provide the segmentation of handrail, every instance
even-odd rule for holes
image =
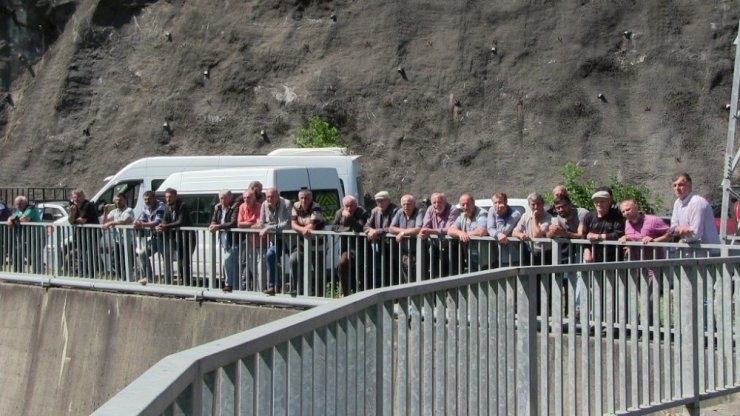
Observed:
[[[314,339],[315,335],[325,333],[348,319],[366,314],[370,316],[365,331],[377,331],[376,335],[372,332],[366,332],[370,342],[365,353],[370,355],[374,350],[377,355],[369,360],[381,373],[376,386],[372,378],[366,379],[368,391],[375,393],[377,408],[371,405],[379,414],[396,413],[394,405],[399,386],[407,385],[408,381],[401,380],[396,384],[392,381],[394,373],[397,377],[400,364],[394,360],[413,351],[401,352],[400,339],[426,339],[429,335],[421,335],[415,332],[405,335],[407,324],[403,324],[400,329],[393,326],[393,321],[406,322],[400,319],[412,310],[415,314],[433,312],[436,319],[432,322],[428,314],[425,320],[417,321],[414,317],[407,331],[420,331],[419,325],[437,328],[451,336],[458,332],[448,332],[448,326],[453,325],[454,319],[461,319],[472,330],[480,319],[487,319],[488,325],[492,316],[504,323],[509,321],[513,332],[489,333],[492,344],[516,342],[516,351],[521,351],[522,355],[517,354],[517,369],[513,386],[518,390],[510,405],[514,406],[503,413],[535,413],[543,407],[550,406],[549,399],[538,403],[537,396],[550,397],[540,390],[548,384],[548,366],[537,361],[537,345],[541,342],[563,343],[578,339],[589,340],[588,331],[576,334],[572,326],[573,312],[569,310],[562,316],[553,311],[550,324],[545,324],[534,302],[534,292],[528,291],[535,288],[534,276],[568,276],[570,272],[593,273],[609,272],[617,276],[627,276],[635,270],[665,270],[669,276],[680,270],[683,276],[676,287],[676,303],[671,310],[680,315],[680,325],[673,323],[673,318],[661,317],[668,320],[660,325],[670,325],[670,333],[676,336],[675,342],[682,344],[680,357],[684,364],[674,376],[680,378],[682,394],[671,393],[657,402],[628,409],[619,407],[619,412],[641,414],[649,410],[665,408],[672,404],[693,406],[700,398],[722,394],[697,384],[695,389],[691,386],[704,364],[698,353],[686,350],[692,348],[708,348],[705,342],[714,342],[710,339],[705,340],[700,336],[691,341],[689,335],[709,331],[722,339],[731,339],[732,333],[724,334],[725,324],[719,325],[716,330],[701,330],[701,317],[707,314],[701,312],[701,297],[695,293],[696,279],[717,266],[724,266],[725,272],[740,265],[740,256],[687,259],[678,259],[615,263],[602,263],[508,268],[472,273],[463,276],[453,277],[372,290],[356,294],[271,323],[169,356],[154,366],[97,410],[95,415],[122,414],[161,414],[176,407],[185,412],[210,413],[220,406],[265,406],[259,409],[272,409],[271,404],[244,402],[261,397],[260,392],[252,391],[255,396],[241,397],[242,402],[236,403],[228,391],[233,388],[239,390],[239,386],[222,385],[218,390],[212,385],[214,376],[222,378],[229,374],[227,383],[237,383],[233,378],[252,377],[258,376],[243,368],[236,372],[247,371],[252,375],[233,375],[231,368],[246,365],[249,369],[253,359],[266,366],[267,371],[283,374],[285,370],[273,367],[286,365],[279,358],[283,347],[299,340]],[[479,311],[481,306],[464,306],[473,301],[472,290],[480,292],[481,288],[499,287],[506,292],[511,284],[515,290],[516,301],[510,305],[516,309],[512,317],[491,315],[478,317],[461,315],[464,311]],[[641,327],[645,317],[627,317],[629,321],[636,319],[639,326],[632,326],[630,332],[621,324],[614,323],[619,339],[627,338],[641,344],[645,342],[645,348],[652,348],[647,333],[651,336],[669,333]],[[413,299],[436,299],[444,300],[417,311],[409,306]],[[605,337],[597,332],[591,336],[602,340],[592,345],[593,349],[602,342],[617,342],[617,335],[613,336],[607,331]],[[283,386],[282,382],[265,386],[248,384],[246,390],[264,388],[269,389]],[[740,384],[724,385],[717,386],[728,393],[740,390]],[[298,362],[289,361],[288,365],[299,365],[302,359],[312,360],[311,356],[313,349],[309,348],[307,357],[297,357]],[[452,309],[446,309],[445,292],[455,300]],[[580,318],[575,317],[576,322],[589,324],[583,310]],[[272,397],[272,406],[282,406],[285,402]],[[328,339],[317,345],[313,348],[328,348]],[[606,406],[605,411],[612,405],[593,402],[588,406]],[[727,349],[726,344],[717,346],[717,354]],[[496,340],[500,337],[507,337],[511,334],[516,338],[507,340]],[[725,328],[733,332],[738,330],[734,324]],[[338,335],[331,339],[340,347]],[[725,305],[717,308],[716,314],[725,310]],[[389,335],[399,342],[389,344]],[[729,360],[738,358],[734,354],[724,357]],[[342,366],[347,364],[341,359],[336,365]],[[603,292],[604,297],[611,298],[610,292]],[[471,294],[469,299],[463,304],[463,297]],[[593,310],[594,315],[601,316],[599,310]],[[501,297],[503,292],[497,296],[502,301],[508,297]],[[203,385],[205,376],[211,381]],[[459,371],[452,367],[444,371]],[[433,350],[443,348],[444,342]],[[601,367],[597,362],[588,365]],[[638,299],[647,296],[638,293]],[[562,332],[568,326],[567,336]],[[725,274],[721,279],[733,277]],[[277,361],[264,361],[270,357]],[[228,397],[216,397],[217,393]],[[625,389],[627,385],[620,387],[609,387]],[[560,324],[556,319],[565,319]],[[644,379],[643,384],[652,382]],[[659,374],[649,377],[663,377]],[[578,371],[577,367],[568,371]],[[322,389],[317,384],[313,388]],[[671,361],[664,364],[670,367]],[[445,412],[444,408],[435,410]],[[550,330],[543,329],[551,325]],[[480,340],[487,344],[489,340]],[[460,396],[455,400],[464,400]],[[698,269],[706,272],[697,273]],[[444,381],[449,376],[442,376]],[[446,318],[440,322],[441,316]],[[554,340],[546,341],[554,336]]]

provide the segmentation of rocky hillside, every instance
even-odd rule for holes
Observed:
[[[388,189],[397,199],[403,191],[423,195],[441,189],[454,197],[466,189],[483,198],[498,190],[520,197],[534,190],[547,191],[558,181],[552,169],[569,161],[578,162],[597,182],[615,176],[629,182],[646,183],[670,201],[670,175],[680,168],[693,173],[696,188],[718,203],[728,116],[724,106],[729,102],[740,2],[727,0],[561,0],[354,1],[116,0],[5,0],[0,7],[0,77],[6,98],[0,104],[0,181],[6,185],[67,185],[95,191],[106,177],[134,159],[152,155],[259,154],[290,145],[297,129],[305,125],[307,117],[317,115],[336,124],[352,153],[361,154],[365,191]]]

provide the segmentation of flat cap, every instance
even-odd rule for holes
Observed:
[[[598,191],[594,193],[591,198],[592,200],[599,199],[610,199],[612,198],[610,194],[606,191]]]
[[[385,191],[381,191],[377,193],[376,193],[374,197],[375,200],[384,199],[390,199],[390,195],[389,192]]]

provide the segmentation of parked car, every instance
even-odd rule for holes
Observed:
[[[36,204],[36,208],[38,211],[42,222],[48,223],[52,223],[60,219],[67,217],[68,213],[67,213],[70,203],[69,201],[49,201]]]

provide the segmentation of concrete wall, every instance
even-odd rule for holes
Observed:
[[[89,414],[164,356],[293,314],[295,310],[205,302],[201,304],[189,300],[54,288],[46,289],[34,286],[0,283],[0,393],[0,415],[36,415]]]

